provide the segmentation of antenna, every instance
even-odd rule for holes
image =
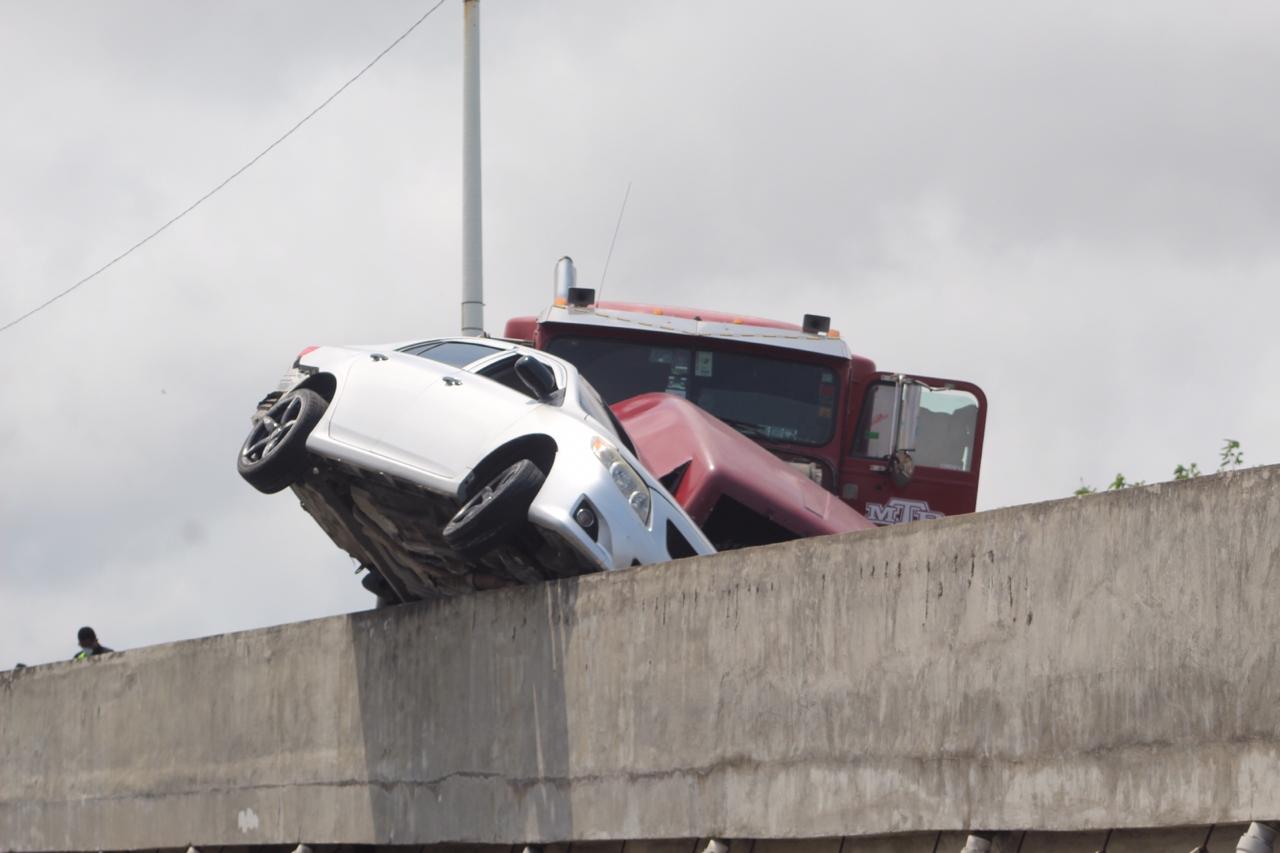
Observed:
[[[597,293],[597,302],[603,291],[603,286],[616,241],[620,229],[632,184],[629,180],[624,196],[612,240],[609,248]]]

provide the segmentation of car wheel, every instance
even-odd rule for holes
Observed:
[[[280,396],[254,425],[242,446],[237,461],[237,469],[241,476],[258,490],[269,494],[278,492],[301,479],[307,467],[306,439],[321,417],[328,404],[323,397],[310,389],[299,389]]]
[[[465,556],[474,558],[482,555],[506,540],[526,522],[529,507],[543,484],[544,475],[531,460],[518,461],[502,470],[467,500],[441,532],[448,545]]]

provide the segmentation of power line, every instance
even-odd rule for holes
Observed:
[[[2,333],[48,307],[95,278],[134,252],[190,213],[254,165],[287,139],[340,95],[404,40],[438,9],[444,4],[445,0],[439,0],[434,5],[368,63],[317,106],[291,127],[282,135],[222,181],[155,230],[91,273],[35,307],[0,327]]]

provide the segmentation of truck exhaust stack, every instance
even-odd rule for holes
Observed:
[[[572,258],[568,256],[563,256],[557,262],[555,270],[553,304],[557,306],[565,306],[568,302],[569,290],[576,287],[576,269]]]

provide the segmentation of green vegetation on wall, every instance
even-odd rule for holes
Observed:
[[[1243,452],[1239,441],[1234,439],[1224,439],[1224,445],[1220,450],[1218,472],[1237,469],[1243,466]],[[1178,464],[1174,469],[1172,475],[1174,480],[1186,480],[1201,476],[1202,472],[1196,462],[1192,462],[1188,465]],[[1123,473],[1117,473],[1112,482],[1106,487],[1107,492],[1145,485],[1143,480],[1129,481]],[[1093,494],[1099,490],[1082,482],[1080,486],[1072,493],[1077,496]]]

